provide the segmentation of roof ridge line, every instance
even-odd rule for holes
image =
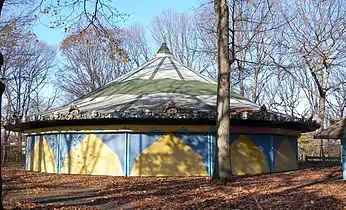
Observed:
[[[83,96],[80,97],[73,101],[71,102],[78,102],[76,101],[81,100],[88,96],[89,96],[89,94],[93,93],[98,90],[104,88],[106,88],[106,86],[110,85],[116,82],[120,82],[118,80],[123,77],[128,78],[132,76],[148,66],[152,64],[156,61],[160,59],[161,58],[153,58],[153,59],[149,61],[141,66],[140,65],[137,69],[133,69],[133,70],[128,72],[123,75],[122,75],[114,80],[111,81],[98,88],[95,89],[88,93]],[[64,105],[67,106],[68,104]]]
[[[170,56],[169,58],[170,62],[173,67],[176,71],[178,75],[182,80],[186,81],[184,77],[179,70],[175,64],[172,58]]]
[[[159,59],[162,59],[158,65],[153,72],[151,76],[150,76],[148,80],[153,80],[154,77],[157,73],[162,65],[166,58],[167,57],[163,57]]]
[[[115,82],[118,82],[118,79],[122,77],[125,77],[127,74],[132,73],[130,76],[138,72],[144,68],[155,62],[157,60],[159,60],[159,58],[154,58],[152,59],[143,65],[138,67],[137,69],[133,69],[133,70],[128,72],[123,75],[122,75],[114,80],[111,81],[99,87],[84,95],[74,100],[73,101],[62,106],[60,107],[70,106],[68,105],[74,102],[78,102],[80,100],[84,99],[92,93],[93,93],[98,90],[104,88],[109,85]],[[46,110],[49,111],[51,110]],[[52,110],[54,110],[53,108]]]
[[[119,82],[118,80],[122,77],[129,78],[143,69],[154,63],[156,61],[160,59],[158,58],[153,58],[153,59],[143,64],[136,69],[134,69],[112,81],[108,82],[110,83],[104,84],[106,85],[110,84],[114,82]]]
[[[213,84],[209,81],[207,80],[210,79],[215,82],[217,82],[211,78],[205,78],[205,76],[198,73],[189,67],[182,63],[177,60],[173,57],[172,59],[173,59],[181,65],[186,68],[190,71],[194,73],[196,75],[200,77],[208,83],[211,84]]]

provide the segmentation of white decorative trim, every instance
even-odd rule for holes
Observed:
[[[164,57],[173,57],[173,55],[172,54],[162,53],[157,53],[155,57],[157,58]]]

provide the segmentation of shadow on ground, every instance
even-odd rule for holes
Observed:
[[[212,182],[210,178],[200,177],[169,177],[165,178],[155,177],[140,178],[132,177],[112,177],[77,175],[61,175],[30,172],[16,169],[5,169],[4,194],[5,205],[9,207],[18,206],[31,204],[32,208],[77,208],[86,209],[90,208],[105,209],[119,208],[182,209],[220,208],[255,209],[343,209],[346,205],[346,196],[344,192],[346,188],[346,182],[337,180],[341,178],[341,166],[321,168],[308,168],[290,172],[242,177],[231,183],[225,185],[218,182]],[[12,201],[18,201],[15,205]]]

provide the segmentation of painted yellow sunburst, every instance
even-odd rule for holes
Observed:
[[[282,142],[279,148],[276,153],[275,160],[275,172],[286,171],[296,169],[298,168],[298,166],[296,158],[296,152],[294,151],[292,146],[287,137],[285,137]]]
[[[140,153],[137,157],[133,166],[130,176],[206,176],[208,175],[202,159],[200,155],[187,145],[181,140],[172,134],[166,134],[161,137],[151,145]]]
[[[62,173],[75,174],[81,174],[104,175],[123,176],[123,171],[118,155],[112,151],[109,147],[100,140],[94,134],[90,134],[85,137],[81,142],[70,151],[64,161],[62,169]]]
[[[231,155],[232,171],[234,175],[256,174],[261,173],[270,172],[266,156],[254,143],[245,136],[241,135],[231,146]]]
[[[53,151],[51,149],[48,144],[47,140],[42,136],[40,136],[38,141],[36,143],[31,153],[30,152],[30,157],[28,161],[28,170],[37,171],[41,172],[56,173],[56,163]]]

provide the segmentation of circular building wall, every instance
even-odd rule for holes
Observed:
[[[159,126],[119,125],[96,130],[89,130],[83,129],[75,130],[71,127],[57,130],[38,130],[27,132],[27,142],[26,165],[27,170],[53,173],[125,176],[212,176],[215,156],[215,126],[197,126],[166,125]],[[232,126],[230,142],[233,175],[255,174],[293,170],[298,168],[297,157],[297,139],[301,132],[283,129],[239,126]]]

